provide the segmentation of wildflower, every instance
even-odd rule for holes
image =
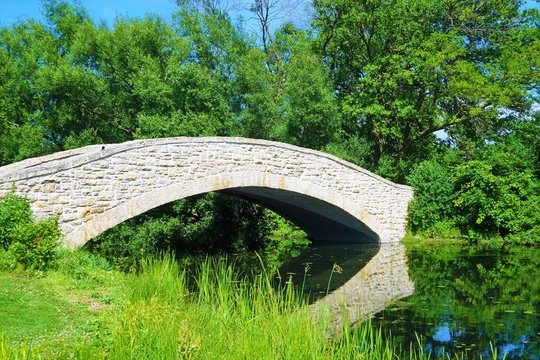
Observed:
[[[332,271],[333,272],[340,274],[344,271],[343,270],[339,265],[335,263],[333,266]]]

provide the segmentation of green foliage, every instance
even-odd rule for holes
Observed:
[[[14,359],[35,358],[110,359],[187,358],[202,359],[225,358],[245,358],[271,359],[287,357],[294,359],[340,359],[349,358],[388,359],[407,358],[412,360],[433,358],[425,351],[422,342],[415,341],[408,354],[398,347],[398,338],[383,336],[382,331],[368,322],[353,327],[343,318],[342,336],[334,339],[327,337],[334,322],[322,316],[315,323],[307,305],[291,285],[276,291],[265,273],[252,278],[240,276],[236,268],[223,258],[207,258],[197,263],[191,271],[182,267],[169,255],[143,261],[140,273],[125,274],[105,269],[103,259],[82,251],[62,253],[59,267],[40,276],[0,274],[0,310],[5,316],[0,326],[0,358]],[[519,282],[506,282],[514,279],[517,266],[525,261],[529,270],[538,264],[523,254],[496,266],[507,275],[499,288],[506,289],[501,310],[509,301],[529,304],[535,298],[536,284],[524,293],[525,299],[515,297],[515,288],[528,289],[522,282],[531,280],[519,274]],[[448,275],[448,262],[456,257],[447,251],[434,251],[435,262],[420,255],[414,258],[421,267],[412,275],[453,281],[455,274]],[[463,263],[457,273],[465,280],[464,273],[483,273],[487,286],[479,291],[478,300],[488,302],[492,294],[489,289],[495,270],[480,271]],[[433,282],[428,290],[432,290],[438,304],[448,298],[447,288],[435,286],[441,282]],[[477,318],[469,304],[466,309],[453,304],[457,312],[466,311]],[[70,270],[77,265],[87,276],[82,278]],[[458,284],[465,295],[473,289]],[[447,271],[429,271],[430,266]],[[111,296],[119,301],[106,301]],[[420,312],[426,306],[418,304]],[[466,337],[467,332],[456,332]]]
[[[526,245],[537,246],[540,241],[540,225],[536,224],[534,227],[518,233],[510,235],[507,239],[508,242],[513,244]]]
[[[535,168],[536,154],[519,139],[520,133],[513,132],[494,144],[489,144],[476,153],[476,158],[456,167],[455,172],[456,197],[454,201],[457,223],[472,235],[505,237],[523,232],[532,231],[540,225],[540,179],[534,174]]]
[[[318,36],[314,40],[315,45],[330,69],[344,121],[344,130],[350,136],[359,136],[372,145],[372,168],[376,170],[383,155],[388,155],[395,172],[384,170],[395,179],[403,179],[400,162],[408,159],[423,160],[432,155],[426,151],[436,140],[433,132],[444,129],[460,147],[468,147],[481,142],[489,135],[505,129],[505,123],[499,114],[504,111],[512,110],[523,113],[535,95],[528,90],[537,85],[538,43],[538,12],[520,10],[521,1],[484,1],[480,7],[471,2],[455,3],[439,0],[408,1],[404,0],[385,2],[376,1],[323,0],[314,2],[315,16],[313,23]]]
[[[431,160],[420,163],[406,179],[415,189],[415,197],[409,209],[411,231],[442,235],[456,235],[456,230],[474,240],[482,238],[503,238],[512,243],[533,244],[539,241],[537,234],[540,225],[539,208],[540,181],[537,170],[538,154],[531,136],[537,134],[540,128],[535,119],[515,119],[510,130],[477,147],[472,153],[454,149],[441,156],[441,163]]]
[[[268,269],[271,272],[277,269],[289,260],[300,255],[302,251],[306,249],[310,244],[307,234],[292,223],[275,214],[269,214],[270,220],[269,220],[273,225],[274,229],[265,240],[264,247],[265,265]]]
[[[415,193],[415,197],[409,205],[409,227],[414,232],[421,231],[433,231],[436,227],[440,227],[442,222],[451,217],[453,211],[452,204],[454,197],[454,186],[450,172],[447,167],[433,160],[421,162],[407,178],[408,183],[414,188]]]
[[[339,157],[345,160],[366,168],[370,162],[371,153],[370,144],[358,137],[346,137],[348,138],[339,137],[325,146],[324,151]]]
[[[523,247],[491,248],[491,241],[487,245],[469,245],[462,240],[451,242],[443,240],[428,241],[422,240],[409,246],[407,255],[411,280],[415,283],[415,293],[410,297],[392,306],[377,316],[377,325],[387,328],[395,341],[416,343],[416,337],[411,328],[424,335],[423,343],[439,354],[444,350],[451,353],[451,358],[472,348],[466,358],[478,359],[480,354],[485,354],[498,349],[500,356],[508,352],[506,358],[535,358],[540,345],[537,334],[540,329],[537,312],[540,289],[540,279],[537,274],[540,267],[540,249],[536,247]],[[440,328],[448,328],[448,335],[441,341]],[[507,344],[528,344],[519,350]]]
[[[6,251],[13,242],[13,236],[12,234],[15,230],[18,224],[27,224],[32,222],[32,213],[29,202],[11,192],[0,198],[0,247]]]
[[[275,50],[283,71],[276,73],[267,66],[268,54],[258,49],[241,29],[234,26],[227,14],[195,9],[184,3],[170,25],[158,17],[148,16],[142,19],[117,19],[112,28],[96,26],[80,6],[61,1],[46,1],[45,6],[46,24],[26,22],[2,30],[0,34],[0,58],[5,65],[0,86],[0,101],[7,106],[0,109],[0,137],[9,145],[0,149],[0,160],[2,164],[45,153],[97,143],[118,142],[139,138],[182,136],[243,135],[255,137],[278,139],[316,148],[322,147],[331,138],[338,123],[334,119],[338,116],[330,84],[322,64],[310,49],[310,43],[303,32],[291,29],[283,33]],[[135,268],[141,258],[167,248],[192,248],[191,244],[206,244],[210,252],[245,248],[261,249],[263,234],[269,234],[272,224],[267,222],[263,209],[242,201],[213,199],[212,195],[177,205],[171,205],[145,220],[135,220],[121,226],[115,235],[107,234],[99,249],[111,260],[114,253],[116,265],[126,269]],[[197,213],[204,210],[204,216],[199,218]]]
[[[279,292],[272,288],[270,280],[263,274],[251,279],[240,277],[234,266],[223,259],[207,259],[199,263],[191,276],[184,270],[180,270],[170,257],[145,263],[142,273],[132,275],[128,291],[132,294],[127,303],[112,314],[107,321],[111,333],[105,349],[108,356],[121,359],[127,356],[136,359],[176,357],[203,359],[224,357],[270,359],[285,357],[322,359],[363,357],[368,358],[391,359],[399,357],[401,353],[391,341],[384,341],[379,330],[375,330],[367,324],[356,327],[349,338],[338,341],[329,340],[327,336],[330,324],[324,320],[314,323],[305,304],[289,285]],[[425,359],[420,349],[414,359]],[[192,291],[184,285],[193,282]]]
[[[510,193],[508,198],[504,191],[506,187],[503,179],[498,177],[492,173],[492,167],[488,164],[478,161],[472,161],[465,164],[457,169],[457,184],[461,190],[455,202],[456,207],[461,210],[460,224],[465,225],[472,225],[473,229],[480,232],[488,231],[492,229],[496,229],[498,225],[508,232],[509,216],[513,216],[507,212],[512,210],[508,203],[515,200]]]
[[[310,45],[303,32],[293,29],[284,28],[276,41],[290,42],[290,56],[286,64],[285,70],[288,76],[287,80],[284,86],[286,134],[282,140],[291,143],[304,147],[316,149],[321,149],[333,139],[341,124],[336,98],[331,87],[327,71],[318,57],[309,49]]]
[[[37,222],[23,223],[19,223],[14,229],[11,234],[11,244],[7,251],[12,253],[19,263],[23,264],[26,268],[44,270],[51,266],[56,258],[57,247],[61,234],[58,225],[58,218],[41,219]]]
[[[89,250],[104,257],[112,264],[116,267],[124,271],[132,271],[137,270],[141,261],[147,257],[155,255],[160,252],[172,247],[172,242],[179,231],[180,224],[179,220],[169,217],[152,218],[150,215],[143,215],[143,218],[136,218],[120,225],[99,236],[86,245]]]
[[[82,6],[66,1],[44,0],[44,22],[21,21],[0,30],[0,165],[48,153],[98,143],[116,143],[135,139],[178,136],[243,136],[281,141],[329,152],[398,182],[409,181],[417,190],[411,213],[411,230],[435,234],[454,232],[454,228],[473,237],[500,236],[526,243],[521,233],[535,234],[538,230],[538,199],[540,115],[529,112],[538,101],[539,17],[537,9],[524,10],[518,0],[455,3],[441,0],[354,1],[348,0],[320,0],[312,2],[315,15],[309,30],[297,29],[290,23],[282,24],[261,44],[215,2],[178,1],[178,11],[170,22],[152,14],[139,19],[117,18],[111,28],[95,23]],[[264,248],[261,234],[270,234],[278,225],[259,208],[237,200],[220,201],[204,197],[163,208],[146,221],[131,221],[119,231],[119,239],[109,238],[106,253],[113,254],[116,247],[124,269],[136,266],[127,258],[140,258],[172,245],[172,236],[187,244],[202,243],[202,237],[212,238],[210,249]],[[192,217],[204,208],[205,218]],[[225,220],[241,223],[237,229]],[[453,184],[454,194],[449,194],[449,181]],[[443,129],[443,140],[434,134]],[[141,226],[141,235],[136,235],[135,226]],[[445,158],[450,152],[454,157],[451,162]],[[248,231],[257,234],[249,241]],[[129,246],[124,239],[134,239]]]
[[[7,195],[0,199],[0,244],[2,247],[3,259],[0,263],[5,267],[11,267],[15,264],[8,264],[7,259],[12,259],[17,263],[28,269],[45,270],[53,263],[56,257],[57,246],[61,235],[58,225],[58,218],[51,218],[34,221],[29,202],[25,199],[12,193],[8,193]]]
[[[307,243],[306,235],[291,224],[270,211],[253,203],[222,194],[211,193],[181,200],[155,209],[121,224],[90,241],[86,246],[90,250],[103,256],[120,269],[130,271],[138,269],[141,261],[149,256],[155,256],[164,251],[173,250],[179,257],[184,255],[213,254],[226,252],[238,253],[248,251],[268,252],[269,262],[281,264],[289,256],[288,252],[301,250]]]
[[[88,281],[97,279],[97,273],[110,272],[114,269],[113,268],[106,259],[96,254],[92,254],[86,251],[80,249],[74,250],[63,249],[58,251],[58,256],[55,269],[57,272],[71,277],[76,280]]]

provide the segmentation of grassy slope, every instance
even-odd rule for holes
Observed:
[[[63,254],[58,269],[43,273],[5,272],[0,273],[0,330],[6,343],[19,344],[22,348],[30,345],[44,358],[69,358],[82,347],[99,346],[99,331],[103,314],[121,303],[123,294],[123,274],[104,268],[102,261],[82,252],[71,254]],[[0,359],[8,356],[0,350]]]
[[[2,320],[0,323],[0,330],[6,333],[9,338],[13,340],[38,337],[43,334],[58,332],[64,328],[69,320],[63,315],[62,310],[66,308],[66,302],[52,297],[48,294],[35,282],[21,275],[0,274],[0,317]]]

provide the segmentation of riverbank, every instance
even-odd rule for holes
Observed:
[[[313,323],[306,305],[290,286],[285,285],[282,291],[275,291],[264,273],[250,280],[240,277],[233,267],[223,259],[206,259],[190,270],[180,268],[177,262],[168,257],[155,261],[147,261],[139,274],[126,274],[113,270],[108,263],[96,256],[82,251],[62,253],[57,267],[45,273],[0,272],[0,333],[0,359],[151,359],[274,359],[279,358],[302,359],[342,359],[346,358],[391,359],[401,358],[402,350],[389,339],[383,340],[381,332],[366,324],[344,332],[344,338],[327,340],[327,322]],[[413,352],[411,359],[427,359],[418,346]]]

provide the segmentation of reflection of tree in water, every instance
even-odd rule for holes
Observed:
[[[526,248],[516,248],[504,253],[472,248],[463,249],[456,246],[432,246],[412,249],[409,253],[410,276],[415,283],[416,293],[403,302],[379,314],[374,320],[406,344],[416,341],[415,332],[423,336],[427,349],[437,354],[447,352],[451,354],[467,352],[472,359],[490,354],[490,341],[497,347],[499,354],[508,351],[507,359],[540,359],[540,250],[540,249]]]

